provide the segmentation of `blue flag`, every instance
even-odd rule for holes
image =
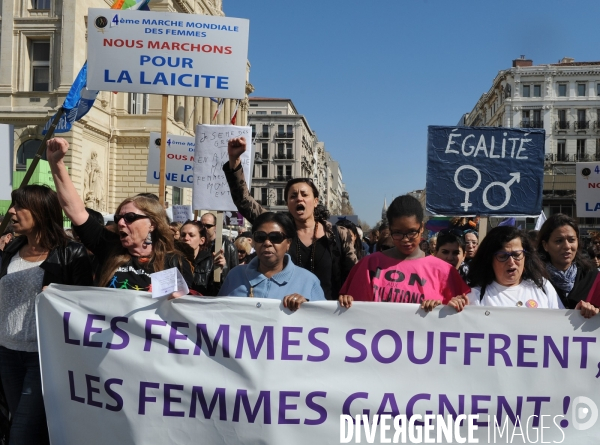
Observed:
[[[55,133],[62,133],[70,131],[72,127],[72,123],[80,119],[87,114],[92,107],[99,91],[88,90],[86,87],[87,81],[87,61],[86,61],[73,83],[71,88],[65,99],[63,105],[64,113],[61,117],[55,129]],[[49,129],[54,118],[54,115],[46,124],[42,132],[44,136]]]
[[[516,226],[516,219],[512,217],[508,217],[510,218],[506,218],[497,225],[499,226]]]

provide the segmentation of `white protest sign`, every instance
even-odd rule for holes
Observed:
[[[199,298],[188,296],[171,301],[150,299],[148,293],[108,289],[52,285],[39,296],[36,309],[45,406],[53,444],[120,444],[126,437],[129,444],[193,443],[198,438],[210,445],[236,445],[247,444],[288,445],[358,443],[356,433],[360,430],[363,443],[384,443],[381,433],[389,439],[398,434],[396,443],[467,443],[469,423],[478,428],[471,433],[481,443],[523,443],[522,437],[532,438],[525,443],[560,443],[570,445],[597,445],[600,436],[598,368],[600,360],[600,316],[585,320],[577,311],[519,308],[469,307],[459,314],[447,306],[427,314],[415,304],[373,303],[356,302],[346,311],[335,302],[307,302],[292,314],[277,300],[250,298]],[[450,416],[456,427],[438,441],[424,440],[425,435],[435,438],[443,423],[437,415]],[[347,421],[358,415],[366,415],[356,429]],[[387,432],[375,416],[387,415]],[[396,429],[391,418],[407,416]],[[366,441],[367,427],[376,433],[374,440]],[[426,419],[427,429],[418,422]]]
[[[193,166],[195,146],[195,137],[167,135],[166,147],[167,153],[165,184],[168,186],[175,186],[185,188],[191,188],[193,184]],[[160,148],[161,136],[159,132],[151,132],[148,153],[148,165],[146,182],[150,184],[159,184],[160,172]]]
[[[576,164],[576,196],[577,216],[581,218],[584,217],[600,217],[600,162],[581,162]]]
[[[172,207],[173,217],[171,221],[184,223],[186,221],[193,219],[193,213],[191,205],[173,205]]]
[[[158,94],[244,99],[245,95],[249,21],[244,19],[196,14],[101,9],[90,8],[88,14],[88,88],[95,90],[132,92]]]
[[[0,179],[0,200],[11,200],[13,163],[14,139],[14,130],[12,125],[4,124],[0,124]]]
[[[247,149],[240,157],[245,179],[250,190],[251,184],[253,151],[251,141],[252,129],[248,126],[214,125],[197,125],[196,130],[196,149],[194,160],[193,210],[238,211],[230,195],[230,190],[223,171],[222,166],[229,160],[227,149],[230,138],[246,137]]]

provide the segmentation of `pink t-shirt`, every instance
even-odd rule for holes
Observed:
[[[457,295],[468,294],[470,290],[454,267],[440,259],[432,256],[411,260],[401,260],[390,258],[379,251],[363,258],[353,267],[339,294],[350,295],[357,301],[393,302],[404,303],[420,303],[426,299],[432,299],[441,300],[444,304]]]

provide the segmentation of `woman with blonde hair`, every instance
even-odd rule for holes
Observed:
[[[108,230],[88,215],[84,205],[70,178],[63,161],[69,146],[68,142],[60,137],[48,140],[47,149],[47,158],[50,165],[59,200],[64,212],[72,221],[76,232],[85,246],[97,257],[101,269],[96,277],[96,285],[102,287],[151,291],[151,273],[175,267],[180,270],[186,282],[191,286],[192,280],[191,267],[180,252],[174,248],[174,240],[164,208],[157,200],[143,196],[137,196],[125,199],[116,209],[114,219],[118,229],[116,233]]]
[[[248,264],[252,258],[250,256],[252,250],[252,246],[246,237],[240,237],[235,240],[234,244],[238,251],[238,255],[239,265]]]

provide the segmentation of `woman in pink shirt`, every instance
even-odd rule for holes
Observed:
[[[400,303],[417,303],[427,311],[442,303],[446,303],[455,296],[468,293],[470,289],[464,282],[455,268],[435,256],[428,256],[418,247],[424,227],[423,222],[423,208],[417,199],[408,194],[395,198],[387,210],[387,217],[391,234],[394,244],[393,248],[366,256],[356,264],[351,271],[340,292],[339,301],[342,306],[350,307],[353,301],[393,302]]]

